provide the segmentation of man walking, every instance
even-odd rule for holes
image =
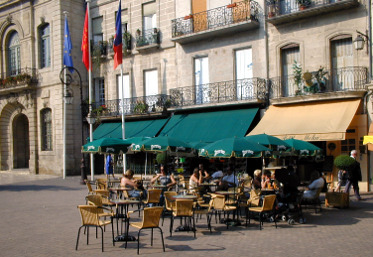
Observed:
[[[351,156],[350,157],[355,159],[355,160],[354,164],[350,166],[349,170],[347,172],[347,182],[345,188],[345,193],[349,193],[351,185],[353,186],[354,192],[356,197],[358,201],[362,200],[362,199],[359,193],[359,187],[358,182],[362,180],[361,170],[360,165],[360,163],[356,160],[357,152],[356,150],[352,150],[351,152]]]

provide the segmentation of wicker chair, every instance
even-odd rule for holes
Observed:
[[[276,217],[275,211],[274,204],[276,200],[276,195],[268,195],[264,197],[263,204],[261,207],[250,207],[248,212],[248,216],[249,224],[250,224],[251,213],[258,213],[259,215],[259,220],[260,230],[262,229],[263,221],[262,222],[263,214],[268,213],[274,214],[273,215],[273,220],[275,223],[276,229],[277,227],[277,225],[275,215]],[[246,227],[247,225],[247,219],[246,221]]]
[[[92,188],[91,184],[89,180],[85,179],[84,182],[86,185],[88,190],[88,194],[94,194],[95,193]]]
[[[159,226],[160,217],[163,211],[163,207],[147,207],[149,208],[144,208],[142,222],[131,222],[129,225],[138,229],[139,229],[138,234],[137,243],[138,241],[137,248],[137,254],[139,254],[140,236],[140,234],[141,230],[146,229],[151,229],[151,247],[153,244],[153,230],[154,228],[158,228],[160,230],[162,242],[163,250],[165,253],[165,248],[163,236],[163,232],[161,228]],[[128,216],[132,213],[135,211],[130,211],[129,213],[128,211]],[[127,246],[127,240],[125,246],[126,248]],[[127,232],[128,234],[128,229]]]
[[[103,227],[110,224],[112,225],[112,236],[113,246],[115,245],[114,240],[114,230],[112,220],[108,221],[104,221],[100,220],[101,209],[96,206],[88,205],[79,205],[78,208],[80,212],[81,216],[82,224],[79,228],[78,233],[76,245],[76,250],[78,250],[78,246],[79,242],[80,232],[83,227],[87,228],[87,246],[89,243],[89,227],[101,228],[102,248],[102,253],[104,250],[104,240],[103,231],[102,227]],[[96,235],[97,237],[97,232]]]
[[[110,209],[104,208],[103,205],[103,197],[100,195],[90,195],[86,196],[87,205],[90,205],[97,206],[101,212],[99,213],[99,217],[109,217],[114,215],[113,211]],[[109,211],[110,212],[105,212],[105,210]]]
[[[96,180],[96,189],[106,190],[108,189],[107,180],[106,178],[99,178],[97,179]]]
[[[194,216],[193,205],[193,200],[187,199],[177,199],[175,203],[175,206],[172,213],[170,225],[170,235],[172,238],[172,232],[173,228],[174,220],[175,217],[186,218],[188,218],[189,222],[188,221],[188,225],[187,222],[184,224],[189,226],[186,227],[190,227],[190,223],[192,223],[192,229],[194,233],[194,238],[196,238],[196,233]]]
[[[173,191],[165,191],[164,193],[165,205],[164,210],[162,214],[162,227],[164,223],[164,217],[167,216],[171,216],[175,205],[175,200],[172,199],[173,196],[177,195],[177,192]]]
[[[233,211],[233,220],[235,217],[235,212],[237,209],[237,207],[232,205],[227,205],[225,199],[225,195],[211,194],[211,200],[210,215],[209,221],[211,224],[211,217],[215,212],[215,219],[217,224],[217,222],[216,217],[219,216],[219,221],[221,217],[221,213],[225,214],[224,215],[224,217],[226,213],[228,218],[229,218],[229,213]],[[227,229],[229,225],[227,221]]]
[[[157,205],[159,205],[160,202],[160,198],[162,191],[161,189],[149,189],[147,192],[147,199],[143,201],[143,204],[147,206],[150,204]]]

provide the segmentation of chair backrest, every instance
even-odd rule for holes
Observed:
[[[252,206],[259,206],[260,198],[260,189],[252,189],[250,192],[250,197],[248,201],[248,205],[249,204]]]
[[[102,207],[102,196],[100,195],[90,195],[86,196],[87,203],[90,205],[101,207]]]
[[[147,192],[147,201],[145,202],[150,203],[159,203],[160,199],[160,198],[162,191],[161,189],[149,189]]]
[[[317,188],[315,198],[314,196],[315,199],[319,198],[320,194],[322,191],[323,187],[319,187],[321,188]]]
[[[175,203],[175,208],[173,214],[175,216],[193,216],[193,200],[191,199],[177,199]]]
[[[216,210],[224,210],[225,204],[225,196],[221,195],[213,194],[211,195],[212,199],[211,197],[212,202],[210,207]]]
[[[163,211],[163,207],[146,207],[148,208],[144,208],[143,220],[143,224],[142,228],[147,228],[158,227],[160,218]]]
[[[276,199],[276,195],[269,195],[265,196],[263,203],[262,211],[271,211],[273,209],[273,205],[274,205]]]
[[[89,180],[85,179],[84,181],[87,187],[88,191],[89,194],[93,194],[94,193],[91,185]]]
[[[173,196],[177,195],[177,192],[173,191],[165,191],[164,194],[165,202],[165,206],[167,210],[172,210],[174,208],[175,204],[175,200],[172,199],[172,195]]]
[[[100,209],[96,206],[90,205],[79,205],[78,208],[80,212],[81,215],[82,225],[88,225],[99,226],[99,218],[98,214],[100,213],[99,210]]]
[[[96,180],[96,188],[99,189],[107,190],[107,179],[105,178],[99,178],[97,179]]]

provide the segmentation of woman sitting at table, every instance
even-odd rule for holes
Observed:
[[[254,177],[252,183],[253,190],[254,189],[261,189],[261,175],[262,173],[260,169],[258,169],[254,171]]]
[[[168,175],[163,164],[161,164],[160,167],[160,173],[159,173],[154,177],[151,180],[151,184],[153,184],[157,182],[158,181],[160,185],[164,186],[166,187],[162,190],[165,191],[175,185],[176,185],[176,181],[173,175],[174,174]]]
[[[190,178],[189,181],[189,190],[193,192],[193,190],[194,192],[203,181],[203,175],[202,170],[198,169],[200,168],[195,168],[193,171],[193,173]]]
[[[145,191],[142,184],[138,183],[140,182],[138,181],[133,178],[134,174],[134,171],[130,169],[128,169],[121,179],[121,187],[125,187],[130,189],[129,190],[128,193],[129,197],[137,198],[141,198],[141,197],[146,195]]]

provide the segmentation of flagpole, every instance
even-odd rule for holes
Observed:
[[[124,91],[123,74],[123,63],[121,63],[121,80],[122,92],[121,96],[122,108],[122,138],[124,141],[125,137],[125,116],[124,99]],[[125,174],[126,170],[126,154],[123,154],[123,174]]]
[[[66,83],[63,83],[63,96],[62,94],[63,102],[63,179],[67,178],[66,177],[66,113],[67,105],[65,97],[67,88],[66,87]],[[67,81],[66,76],[66,69],[64,69],[64,82],[66,82]],[[66,21],[68,12],[66,11],[64,11],[65,19]],[[66,33],[66,32],[67,31],[63,32]],[[66,65],[63,66],[66,67]],[[65,38],[65,35],[64,36]]]
[[[91,46],[91,26],[90,11],[89,13],[90,8],[89,7],[91,0],[86,0],[87,5],[88,19],[88,46],[89,66],[88,73],[89,93],[89,113],[92,113],[92,80],[91,61],[91,50],[90,52]],[[94,178],[94,156],[92,152],[90,155],[91,179],[92,181]],[[93,123],[89,123],[90,142],[94,141],[93,140]]]

